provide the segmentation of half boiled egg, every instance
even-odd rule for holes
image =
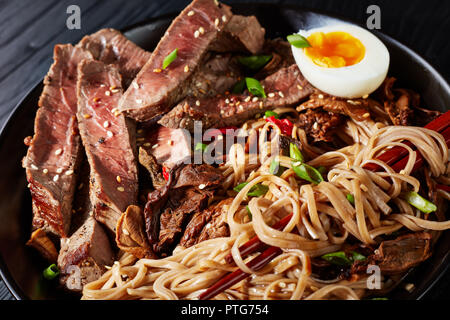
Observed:
[[[357,98],[365,96],[376,90],[385,79],[388,71],[390,58],[387,48],[377,37],[368,31],[355,25],[345,24],[340,24],[306,30],[300,30],[299,34],[306,38],[311,46],[304,48],[292,47],[293,56],[302,73],[311,84],[323,92],[339,97],[348,98]]]

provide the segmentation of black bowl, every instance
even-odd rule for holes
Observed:
[[[30,235],[31,221],[31,200],[27,186],[24,170],[21,166],[21,161],[26,152],[23,140],[26,136],[32,135],[37,103],[43,84],[38,84],[16,107],[2,130],[0,138],[0,148],[1,152],[0,165],[2,172],[0,176],[0,268],[3,279],[14,296],[18,299],[62,299],[79,297],[59,290],[56,284],[42,279],[41,274],[46,265],[34,250],[24,245]],[[417,90],[430,108],[446,111],[450,103],[450,87],[439,73],[420,56],[397,41],[383,34],[376,32],[376,34],[388,47],[391,57],[390,75],[397,77],[403,86]],[[283,6],[267,4],[242,4],[233,6],[233,12],[248,15],[256,15],[270,38],[281,37],[308,26],[321,25],[346,20],[329,15],[304,9],[294,6]],[[390,299],[420,299],[446,271],[449,262],[450,233],[445,231],[437,244],[432,257],[408,275],[404,281],[416,284],[412,293],[401,289],[394,290],[390,295]],[[145,49],[152,50],[169,25],[175,15],[168,15],[128,28],[125,32],[127,37]]]

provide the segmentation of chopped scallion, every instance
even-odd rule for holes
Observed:
[[[265,112],[265,116],[263,117],[267,118],[272,116],[276,119],[279,119],[279,114],[273,111],[268,110],[268,111]]]
[[[273,160],[272,161],[270,165],[269,172],[274,175],[276,175],[277,174],[279,170],[280,162],[275,159]]]
[[[248,196],[253,196],[258,197],[266,194],[269,188],[267,186],[259,184],[257,184],[250,188],[250,189],[247,193]],[[249,183],[245,182],[244,182],[235,187],[234,188],[233,190],[237,192],[239,192]]]
[[[293,166],[292,168],[298,177],[312,183],[317,184],[318,184],[324,180],[322,176],[318,170],[313,167],[306,164],[302,164],[297,166]]]
[[[245,80],[248,91],[252,94],[259,97],[263,97],[266,98],[266,95],[264,90],[259,81],[253,78],[246,77]]]
[[[240,94],[244,92],[246,85],[246,83],[244,79],[240,80],[241,81],[236,82],[232,89],[232,93],[236,94]]]
[[[304,48],[311,47],[311,45],[306,38],[299,34],[293,34],[287,36],[287,39],[290,44],[297,48]]]
[[[43,271],[43,275],[45,279],[50,280],[52,280],[56,278],[59,274],[60,273],[58,267],[55,265],[57,264],[53,264],[51,265]]]
[[[178,50],[177,48],[171,52],[163,61],[163,64],[162,69],[166,69],[177,57]]]
[[[272,55],[255,55],[257,56],[239,57],[238,59],[239,63],[240,63],[249,69],[253,70],[251,71],[256,71],[260,69],[266,65],[272,58]]]
[[[203,143],[198,142],[200,143],[197,143],[195,147],[195,151],[196,151],[200,150],[204,152],[206,149],[208,145]]]
[[[414,192],[407,192],[403,194],[403,197],[407,202],[421,211],[425,213],[430,213],[436,211],[437,209],[436,205],[434,204],[430,201],[420,196],[418,193]]]
[[[292,159],[296,162],[302,162],[304,161],[304,157],[303,155],[296,144],[294,143],[290,143],[289,152],[290,150],[290,158]]]
[[[252,219],[252,214],[248,206],[248,204],[246,207],[247,213],[250,219],[251,222]]]
[[[347,194],[346,196],[348,201],[353,205],[355,204],[354,197],[352,194]]]

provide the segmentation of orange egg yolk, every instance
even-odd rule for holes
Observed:
[[[354,65],[361,61],[365,55],[365,48],[361,41],[348,33],[340,31],[327,33],[317,32],[310,35],[307,39],[311,46],[306,48],[305,49],[305,53],[317,66],[328,68],[337,68]]]

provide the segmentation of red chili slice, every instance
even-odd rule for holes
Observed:
[[[169,179],[169,173],[166,168],[167,167],[163,167],[162,169],[162,173],[165,180],[168,181]]]
[[[275,116],[271,116],[264,119],[268,122],[270,122],[274,124],[279,127],[282,133],[291,137],[293,128],[293,123],[291,122],[287,119],[276,119]]]

